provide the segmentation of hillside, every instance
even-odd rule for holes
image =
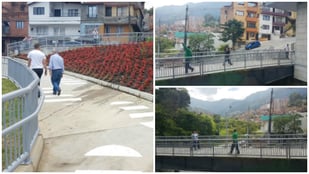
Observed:
[[[212,15],[216,18],[220,17],[220,10],[223,6],[228,5],[230,5],[230,2],[202,2],[200,3],[188,3],[188,14],[190,17],[194,16],[199,17],[203,17],[207,14],[211,14]],[[162,24],[169,24],[174,22],[177,20],[183,20],[185,19],[185,15],[186,5],[179,6],[175,6],[174,5],[170,6],[167,6],[156,8],[155,12],[156,14],[156,24],[160,18]]]
[[[200,100],[193,98],[191,98],[191,102],[190,106],[191,110],[193,110],[197,112],[199,112],[203,111],[207,113],[218,114],[224,116],[227,111],[227,116],[230,116],[237,113],[242,113],[248,110],[248,106],[251,109],[256,109],[263,105],[264,105],[270,102],[270,93],[271,89],[268,90],[259,92],[253,94],[249,96],[243,100],[225,99],[217,101],[212,101],[214,102]],[[305,88],[275,88],[274,91],[274,99],[281,99],[288,98],[293,92],[298,93],[303,96],[307,98],[307,89]],[[231,106],[231,108],[229,111],[229,106]]]

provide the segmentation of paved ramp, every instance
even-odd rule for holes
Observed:
[[[44,147],[38,171],[43,172],[102,172],[106,171],[111,172],[153,172],[153,130],[154,126],[153,115],[153,103],[109,88],[104,87],[66,75],[64,75],[61,84],[62,90],[62,94],[59,96],[52,95],[52,88],[49,75],[42,78],[41,85],[46,96],[45,102],[40,114],[39,123],[41,133],[44,139]]]

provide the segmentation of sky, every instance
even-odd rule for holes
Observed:
[[[270,88],[271,87],[257,86],[252,87],[248,86],[246,87],[217,87],[219,88],[211,87],[206,87],[208,88],[202,87],[184,87],[187,89],[190,96],[191,97],[202,100],[209,101],[215,101],[223,99],[234,99],[241,100],[252,94],[260,91],[264,91]]]
[[[149,2],[148,6],[149,4],[150,6],[150,4],[156,8],[159,7],[171,5],[183,5],[191,2],[196,3],[201,2],[205,2],[208,0],[194,0],[190,1],[176,0],[153,0],[151,1],[145,1],[147,5],[147,3]]]

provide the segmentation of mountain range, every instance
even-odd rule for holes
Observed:
[[[261,107],[263,105],[268,104],[270,103],[270,99],[271,89],[270,89],[263,91],[252,94],[244,99],[242,100],[228,99],[224,99],[217,101],[205,101],[194,98],[191,97],[191,100],[190,109],[197,112],[203,112],[212,114],[216,114],[224,116],[230,116],[237,113],[242,113],[248,111],[248,107],[250,107],[250,109],[257,109]],[[273,94],[273,98],[276,99],[280,99],[289,98],[289,96],[293,93],[297,93],[304,97],[307,97],[307,89],[305,88],[275,88]]]
[[[220,9],[224,6],[229,5],[232,3],[230,2],[210,2],[192,3],[192,2],[187,4],[188,6],[188,16],[190,17],[194,16],[195,17],[203,17],[207,14],[209,14],[215,17],[216,18],[220,17]],[[173,5],[169,5],[171,6],[167,6],[159,7],[155,9],[156,22],[157,24],[160,18],[161,25],[162,24],[169,24],[174,22],[178,20],[183,20],[185,19],[186,5],[177,6]]]

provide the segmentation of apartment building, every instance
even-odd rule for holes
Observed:
[[[223,6],[225,7],[221,8],[220,23],[223,24],[230,20],[235,19],[243,23],[243,26],[245,30],[243,35],[241,38],[242,41],[249,41],[258,39],[259,31],[259,3],[255,2],[232,2],[230,6]]]
[[[29,35],[33,37],[46,36],[54,36],[75,35],[79,35],[80,31],[81,15],[81,10],[80,3],[76,2],[32,2],[28,3],[29,11]]]
[[[120,33],[135,32],[139,32],[143,31],[144,7],[144,2],[83,2],[81,7],[82,11],[81,18],[81,34],[92,34],[94,31],[100,34],[109,33]]]
[[[23,40],[27,35],[28,37],[28,12],[27,3],[25,2],[2,2],[2,55],[6,55],[6,50],[7,44]]]

